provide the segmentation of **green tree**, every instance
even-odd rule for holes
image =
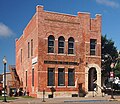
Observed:
[[[120,60],[117,60],[117,62],[114,70],[115,74],[115,76],[120,78]]]
[[[117,58],[118,56],[117,48],[114,46],[114,41],[111,39],[107,39],[107,38],[106,34],[104,37],[103,35],[101,41],[102,39],[102,46],[101,44],[102,48],[102,56],[109,54],[112,58]]]
[[[101,45],[102,53],[101,51],[102,55],[102,76],[107,77],[109,76],[109,74],[111,67],[110,69],[110,65],[114,60],[115,62],[115,60],[118,56],[117,48],[114,46],[114,41],[111,39],[107,39],[107,36],[105,35],[101,37]]]

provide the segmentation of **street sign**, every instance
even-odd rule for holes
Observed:
[[[110,77],[114,77],[114,72],[110,72]]]
[[[114,72],[112,72],[114,71],[110,72],[110,78],[114,78]]]

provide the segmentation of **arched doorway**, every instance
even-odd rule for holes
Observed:
[[[97,77],[97,73],[96,68],[93,67],[89,69],[88,74],[88,91],[94,91],[96,89]]]
[[[95,64],[87,64],[85,71],[85,90],[87,94],[88,92],[88,96],[91,96],[91,93],[95,92],[94,93],[94,95],[97,96],[101,96],[101,69],[99,65]],[[91,73],[95,73],[94,74],[96,78],[91,78],[91,81],[89,77],[92,77]],[[95,88],[93,89],[94,82],[96,85],[96,89]],[[94,92],[95,89],[97,91]],[[93,80],[94,79],[96,80]]]

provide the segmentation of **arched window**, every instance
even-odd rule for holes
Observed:
[[[54,53],[54,43],[55,39],[54,36],[50,35],[48,38],[48,53]]]
[[[58,39],[58,53],[64,53],[64,48],[65,40],[63,36],[60,36]]]
[[[68,40],[68,54],[74,54],[74,38],[70,37]]]

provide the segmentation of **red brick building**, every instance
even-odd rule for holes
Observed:
[[[94,19],[90,18],[90,14],[86,13],[78,12],[77,16],[66,14],[52,12],[44,11],[42,6],[36,6],[36,12],[24,30],[22,36],[16,40],[16,69],[20,79],[20,81],[23,81],[23,89],[30,93],[28,94],[39,98],[43,96],[43,90],[45,90],[45,97],[70,97],[74,95],[80,95],[84,90],[87,94],[96,89],[97,94],[100,93],[101,79],[101,15],[97,14]]]

